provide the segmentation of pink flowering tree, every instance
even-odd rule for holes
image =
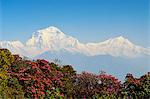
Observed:
[[[104,95],[109,96],[113,95],[114,97],[116,96],[118,91],[119,91],[120,85],[120,81],[114,77],[113,77],[110,75],[105,74],[99,75],[94,74],[85,72],[81,73],[83,74],[78,74],[78,75],[74,77],[74,97],[83,98],[93,98],[97,97],[97,98],[102,96]]]
[[[23,90],[25,91],[25,97],[32,98],[39,98],[46,97],[46,96],[50,90],[51,94],[53,94],[56,92],[52,92],[56,89],[54,88],[59,88],[62,84],[61,79],[63,75],[62,74],[59,70],[55,64],[51,63],[51,64],[47,61],[44,60],[30,61],[19,59],[17,60],[16,58],[16,62],[13,64],[11,69],[10,70],[11,75],[12,77],[16,77],[19,81],[22,86],[23,86]]]

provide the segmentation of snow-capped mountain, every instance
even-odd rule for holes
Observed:
[[[70,36],[66,35],[61,31],[58,28],[54,27],[48,27],[48,28],[40,30],[39,30],[32,35],[31,39],[30,39],[26,42],[26,46],[32,48],[33,48],[42,52],[50,50],[48,51],[58,51],[62,49],[71,48],[75,47],[77,43],[78,44],[79,43],[78,40]]]
[[[22,54],[20,55],[25,54],[26,54],[26,50],[25,52],[26,49],[24,45],[19,41],[0,41],[0,48],[5,48],[9,49],[12,53],[17,54]]]
[[[90,43],[86,44],[87,48],[88,49],[92,52],[94,53],[90,53],[93,55],[91,56],[97,55],[101,55],[101,54],[105,55],[109,55],[117,57],[119,56],[120,57],[124,56],[127,57],[134,57],[144,55],[150,55],[150,50],[139,46],[135,45],[132,43],[127,39],[121,36],[119,37],[118,37],[106,40],[106,41],[98,43]]]
[[[150,55],[150,50],[147,48],[143,48],[145,47],[138,46],[132,43],[127,39],[121,36],[120,37],[112,38],[102,42],[96,43],[82,43],[80,42],[75,38],[71,36],[64,34],[62,31],[55,27],[52,26],[47,28],[39,30],[33,33],[32,37],[25,43],[27,44],[23,44],[19,41],[0,41],[0,47],[4,48],[8,48],[10,50],[14,53],[16,53],[27,56],[32,57],[39,55],[47,51],[51,51],[52,52],[64,50],[73,53],[81,53],[88,56],[105,55],[109,55],[117,57],[136,57],[146,55]]]

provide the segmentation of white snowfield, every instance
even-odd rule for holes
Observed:
[[[19,54],[24,56],[33,57],[34,57],[43,53],[47,51],[56,51],[65,50],[74,53],[81,53],[88,56],[103,55],[110,55],[116,57],[127,57],[131,58],[138,57],[145,55],[150,55],[150,48],[145,48],[134,44],[127,39],[121,36],[120,37],[112,38],[109,39],[105,41],[97,43],[83,43],[79,42],[76,38],[72,37],[73,36],[66,35],[60,30],[56,27],[50,26],[50,27],[43,29],[37,31],[33,33],[32,37],[24,44],[19,41],[0,41],[0,47],[9,49],[11,51],[15,54]]]

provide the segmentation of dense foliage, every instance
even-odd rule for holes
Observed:
[[[11,66],[11,65],[14,61],[14,58],[9,51],[10,50],[4,49],[0,49],[0,98],[8,99],[8,98],[12,99],[14,98],[18,98],[16,97],[20,98],[24,97],[24,93],[22,89],[22,87],[19,83],[17,78],[10,76],[10,73],[8,71]]]
[[[150,73],[148,73],[144,75],[139,78],[134,78],[131,74],[127,74],[125,78],[125,82],[121,83],[118,79],[112,76],[105,73],[98,74],[94,74],[86,72],[80,73],[82,74],[77,74],[75,70],[70,65],[60,66],[58,64],[47,62],[49,61],[43,60],[33,60],[23,59],[18,55],[13,55],[6,49],[0,49],[0,99],[22,99],[26,98],[39,99],[66,99],[77,98],[92,99],[119,99],[117,98],[124,99],[149,99],[150,97]]]

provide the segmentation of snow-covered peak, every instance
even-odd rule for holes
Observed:
[[[25,48],[24,44],[19,41],[0,41],[0,48],[7,48],[8,49],[14,54],[27,55],[28,57],[28,51],[26,51],[26,46]]]
[[[41,34],[47,34],[45,33],[49,34],[60,35],[58,34],[63,35],[65,34],[61,31],[61,30],[56,27],[52,26],[49,26],[49,27],[39,30],[36,32],[35,33],[36,35]]]
[[[132,43],[132,42],[125,38],[121,36],[113,38],[112,38],[102,42],[96,43],[90,43],[86,44],[89,55],[93,55],[91,56],[98,55],[108,55],[106,54],[117,57],[119,56],[120,57],[124,56],[122,57],[135,57],[143,55],[145,55],[150,54],[147,52],[150,52],[148,49],[138,46]]]
[[[74,47],[78,42],[78,40],[70,36],[66,35],[60,30],[56,27],[50,26],[52,27],[50,27],[36,31],[33,35],[26,43],[27,46],[34,48],[37,50],[41,50],[44,51],[49,50],[53,51],[54,50],[58,50],[70,47]]]
[[[127,39],[122,36],[118,36],[120,37],[116,37],[116,39],[122,41],[126,40]]]
[[[58,31],[61,32],[60,29],[56,28],[58,27],[52,26],[50,26],[45,29],[46,30],[53,31],[54,32]],[[44,29],[43,28],[43,30],[44,30]]]
[[[101,41],[98,43],[88,43],[86,44],[87,46],[94,45],[92,46],[102,45],[106,45],[110,44],[108,45],[120,44],[118,45],[127,44],[132,45],[132,43],[127,39],[122,36],[118,36],[120,37],[111,38],[107,40],[103,41]]]
[[[3,46],[8,47],[12,46],[15,47],[23,47],[24,45],[19,41],[1,41],[0,44],[0,46],[5,47]]]
[[[131,45],[132,47],[133,43],[132,42],[122,36],[120,36],[115,38],[109,39],[109,41],[112,45],[112,42],[114,44],[127,45]]]

